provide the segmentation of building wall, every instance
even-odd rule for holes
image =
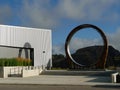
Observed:
[[[30,43],[32,48],[34,48],[34,66],[38,66],[45,65],[45,67],[48,63],[50,59],[51,61],[52,53],[52,47],[51,43],[52,45],[51,36],[51,30],[45,29],[30,28],[24,27],[11,26],[5,25],[0,25],[0,45],[10,46],[17,47],[24,47],[24,45],[26,42]],[[4,51],[2,50],[3,48],[0,51],[0,57],[4,56],[9,57],[9,56],[13,56],[13,53],[17,54],[16,53],[20,50],[14,50],[16,49],[9,51],[7,50],[9,49],[5,49],[8,51],[6,52],[4,48]],[[9,52],[11,52],[12,53],[7,53]]]

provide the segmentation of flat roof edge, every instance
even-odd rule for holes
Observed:
[[[38,28],[34,28],[30,27],[19,26],[7,25],[0,24],[0,28],[1,26],[5,27],[9,27],[22,28],[26,29],[24,28],[29,29],[42,30],[47,31],[51,31],[51,29]]]

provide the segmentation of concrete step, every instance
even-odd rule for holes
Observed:
[[[115,71],[76,71],[62,70],[45,70],[47,71],[43,71],[42,74],[43,75],[67,75],[80,76],[111,76],[111,74],[117,72]]]

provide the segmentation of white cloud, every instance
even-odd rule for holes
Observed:
[[[75,38],[71,40],[69,48],[71,53],[73,53],[77,50],[81,48],[82,48],[90,46],[99,45],[103,45],[102,41],[99,39],[94,39],[90,40],[86,39]],[[57,45],[53,46],[53,54],[64,54],[65,56],[65,48],[64,44],[59,44],[61,45]]]
[[[75,38],[71,40],[70,45],[70,49],[71,53],[73,53],[78,49],[90,46],[99,45],[103,45],[102,41],[100,40],[102,39],[94,39],[90,40],[86,38],[87,39]],[[115,48],[120,51],[120,26],[116,31],[115,33],[107,33],[108,43],[108,44],[113,46]],[[65,54],[64,48],[64,44],[60,44],[62,45],[54,46],[53,45],[53,49],[54,53],[53,54],[57,53],[58,54]]]
[[[114,15],[113,11],[110,9],[112,8],[120,1],[118,0],[60,0],[59,5],[59,10],[61,11],[60,13],[64,16],[62,17],[66,16],[68,18],[78,20],[93,20],[91,21],[98,20],[106,20],[106,18],[112,19],[117,18],[115,17],[119,15]],[[118,14],[117,12],[116,14]]]
[[[116,31],[115,33],[109,34],[108,33],[108,38],[109,42],[108,43],[113,46],[120,51],[120,26]]]
[[[52,8],[50,4],[49,5],[50,0],[44,1],[46,0],[34,0],[28,1],[30,0],[24,0],[23,5],[23,7],[21,11],[20,18],[21,16],[22,22],[23,24],[28,25],[34,27],[35,27],[50,28],[54,26],[54,28],[57,24],[56,25],[57,21],[56,23],[56,17],[55,13],[54,8]]]
[[[61,54],[65,55],[65,53],[64,44],[59,44],[61,45],[54,45],[52,50],[52,54]]]
[[[59,1],[54,4],[51,4],[51,0],[23,0],[23,4],[22,9],[20,13],[20,16],[23,24],[26,25],[34,27],[39,27],[48,28],[55,27],[65,21],[61,21],[63,20],[67,20],[67,19],[71,20],[80,21],[80,20],[87,21],[114,21],[118,20],[118,19],[120,15],[117,11],[112,10],[119,2],[119,0],[57,0]]]
[[[75,38],[72,40],[71,39],[70,45],[70,49],[71,53],[73,53],[77,50],[81,48],[92,46],[99,45],[103,45],[103,43],[100,39],[96,38],[98,39],[92,39],[90,40],[86,38],[87,39]]]

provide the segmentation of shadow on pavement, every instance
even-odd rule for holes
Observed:
[[[102,83],[111,83],[112,81],[111,82],[111,77],[106,77],[96,76],[98,77],[93,76],[87,76],[87,78],[92,78],[93,77],[93,79],[92,80],[88,80],[87,82],[91,82]]]
[[[106,88],[111,89],[109,88],[114,89],[120,89],[120,85],[96,85],[92,87],[101,88],[105,88],[108,89]]]

